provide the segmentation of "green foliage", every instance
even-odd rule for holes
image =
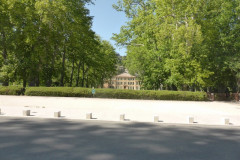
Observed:
[[[22,87],[18,86],[10,86],[4,87],[6,86],[0,86],[0,95],[19,95],[24,94],[24,89]]]
[[[163,100],[174,100],[193,101],[202,101],[207,100],[206,95],[206,93],[202,92],[196,92],[178,91],[160,91],[142,90],[136,90],[138,91],[132,90],[115,90],[107,89],[103,89],[101,90],[97,90],[96,93],[96,97],[107,98],[129,99],[136,99]]]
[[[160,100],[172,100],[193,101],[203,101],[207,100],[207,96],[205,92],[198,92],[176,91],[161,91],[139,90],[129,90],[107,89],[96,89],[96,93],[93,97],[100,98],[106,98],[127,99],[139,99]],[[27,87],[26,90],[25,94],[29,96],[47,96],[66,97],[92,97],[91,91],[92,90],[88,88],[72,87]]]
[[[83,86],[87,87],[92,86],[101,86],[103,83],[103,79],[109,78],[116,72],[115,67],[117,57],[115,50],[109,42],[101,40],[92,30],[92,18],[89,14],[89,10],[85,6],[93,1],[89,0],[20,0],[1,0],[0,5],[0,81],[6,86],[13,83],[21,83],[24,87],[29,86]]]
[[[91,97],[91,89],[86,88],[74,87],[27,87],[26,90],[25,95],[32,96],[46,96],[63,97]]]
[[[177,0],[118,0],[118,4],[113,7],[118,11],[123,11],[129,19],[125,26],[122,26],[120,34],[114,34],[113,39],[121,46],[127,46],[127,53],[126,66],[131,73],[137,73],[142,82],[142,88],[149,89],[160,89],[162,84],[166,88],[171,89],[175,88],[179,90],[207,90],[207,88],[211,88],[216,91],[222,92],[227,86],[235,90],[237,81],[239,81],[239,62],[240,56],[239,52],[240,46],[239,40],[240,34],[240,23],[239,19],[240,11],[240,1],[224,0],[189,0],[185,1]]]

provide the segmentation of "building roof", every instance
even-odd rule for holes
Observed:
[[[125,73],[120,74],[114,77],[124,77],[135,78],[137,76],[133,76],[128,73],[125,72]]]

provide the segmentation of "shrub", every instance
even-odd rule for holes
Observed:
[[[97,88],[95,97],[104,98],[109,98],[128,99],[139,99],[158,100],[174,100],[193,101],[203,101],[207,100],[207,96],[205,92],[197,92],[177,91],[161,91],[141,90],[124,90],[104,89],[98,89]]]
[[[0,86],[0,95],[19,95],[24,94],[24,89],[22,87],[18,86]]]
[[[26,90],[25,95],[32,96],[45,96],[62,97],[71,97],[72,95],[72,93],[73,87],[27,87]]]
[[[73,87],[72,95],[73,93],[73,97],[92,97],[91,89],[89,88],[85,88],[75,87],[74,89]]]
[[[138,99],[159,100],[173,100],[194,101],[203,101],[207,100],[207,96],[205,92],[199,92],[177,91],[162,91],[140,90],[132,90],[110,89],[96,89],[96,93],[93,97],[100,98],[106,98],[127,99]],[[70,87],[28,87],[26,90],[25,94],[29,96],[48,96],[67,97],[92,97],[91,90],[90,88]]]

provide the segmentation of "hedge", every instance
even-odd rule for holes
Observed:
[[[92,90],[88,88],[72,87],[27,87],[26,90],[25,95],[30,96],[45,96],[62,97],[90,97],[92,96],[91,91]]]
[[[24,94],[24,89],[22,87],[18,86],[5,86],[7,87],[3,86],[0,86],[0,95],[19,95]]]
[[[93,97],[100,98],[106,98],[127,99],[137,99],[158,100],[172,100],[193,101],[203,101],[208,100],[207,98],[207,94],[204,92],[200,92],[178,91],[163,91],[141,90],[131,90],[111,89],[96,89],[96,93]],[[90,88],[70,87],[27,87],[26,90],[25,94],[29,96],[47,96],[66,97],[92,97],[91,90]]]

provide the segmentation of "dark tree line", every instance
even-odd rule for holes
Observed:
[[[89,10],[85,8],[85,4],[92,3],[91,0],[10,0],[0,0],[0,82],[5,86],[11,85],[36,86],[80,86],[84,87],[99,86],[103,85],[104,79],[109,78],[114,75],[116,71],[115,66],[117,62],[117,55],[113,47],[109,42],[101,40],[91,29],[92,19],[89,15]]]

